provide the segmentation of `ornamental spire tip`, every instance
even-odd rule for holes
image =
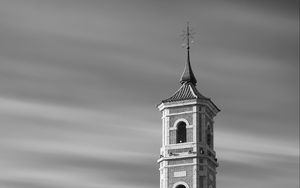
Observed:
[[[186,46],[185,44],[187,51],[187,62],[186,62],[184,70],[181,76],[180,83],[183,84],[189,82],[193,84],[194,85],[196,85],[197,81],[194,75],[191,67],[190,58],[190,50],[191,38],[192,38],[189,26],[189,22],[187,22],[187,27],[185,32],[184,30],[184,39],[186,39]]]

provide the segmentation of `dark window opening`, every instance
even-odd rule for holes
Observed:
[[[179,185],[177,186],[175,187],[177,188],[187,188],[183,185]]]
[[[184,122],[180,122],[177,127],[176,143],[182,143],[186,142],[186,124]]]
[[[211,133],[207,134],[207,145],[211,146],[211,134],[209,134]]]
[[[212,146],[212,139],[211,128],[208,124],[207,133],[207,137],[206,135],[207,139],[207,144],[208,146]]]

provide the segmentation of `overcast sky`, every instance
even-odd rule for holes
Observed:
[[[218,115],[215,120],[215,140],[217,155],[220,164],[217,176],[217,188],[295,188],[299,186],[299,160],[298,83],[299,70],[298,59],[298,1],[294,0],[213,0],[178,1],[155,0],[141,1],[121,0],[117,1],[75,0],[0,0],[0,188],[159,188],[159,171],[156,162],[161,144],[161,115],[155,106],[162,100],[172,95],[180,86],[179,79],[184,67],[186,58],[180,35],[185,27],[186,21],[190,21],[195,33],[195,44],[191,50],[192,66],[198,82],[197,87],[200,92],[214,101],[222,111]]]

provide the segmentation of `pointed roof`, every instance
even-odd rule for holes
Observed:
[[[208,98],[204,96],[196,89],[195,85],[190,82],[184,82],[180,88],[170,97],[169,98],[162,101],[163,103],[167,102],[171,102],[183,100],[199,99],[200,98],[204,99],[208,99]]]
[[[162,103],[157,107],[161,110],[165,108],[164,105],[171,104],[173,104],[173,102],[188,100],[192,100],[197,99],[196,102],[204,102],[213,106],[212,108],[215,109],[216,114],[217,112],[221,110],[212,102],[210,98],[208,98],[203,95],[197,90],[196,85],[197,81],[192,70],[191,64],[190,61],[190,36],[189,25],[187,24],[186,38],[187,40],[187,61],[185,65],[185,67],[180,79],[181,87],[170,97],[164,100],[162,100]]]
[[[170,102],[182,100],[186,100],[193,99],[201,98],[208,99],[202,95],[196,88],[196,85],[197,81],[192,70],[191,64],[190,61],[190,36],[191,34],[189,28],[189,23],[187,23],[187,29],[185,35],[186,41],[187,57],[187,61],[185,65],[185,67],[180,79],[181,87],[169,98],[162,101],[163,102]]]

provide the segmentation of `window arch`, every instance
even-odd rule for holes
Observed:
[[[174,188],[189,188],[188,184],[182,181],[176,183],[171,187]]]
[[[184,122],[179,122],[177,126],[176,137],[176,143],[182,143],[186,142],[186,123]]]

